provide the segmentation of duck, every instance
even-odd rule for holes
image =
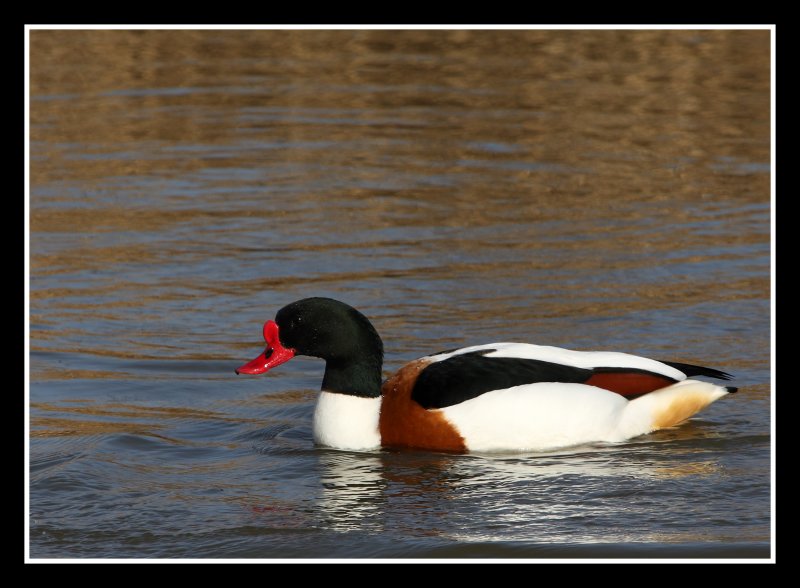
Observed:
[[[498,342],[440,351],[409,362],[383,381],[383,341],[368,318],[353,307],[332,298],[312,297],[289,303],[263,325],[265,351],[234,371],[238,374],[263,374],[298,355],[324,359],[326,368],[312,418],[313,440],[318,446],[353,451],[407,449],[460,453],[539,452],[589,444],[614,444],[680,424],[708,405],[738,389],[694,379],[698,376],[721,380],[732,380],[732,375],[716,369],[671,361],[659,361],[626,353],[609,351],[579,351],[526,343]]]

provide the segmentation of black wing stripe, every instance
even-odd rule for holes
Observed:
[[[412,399],[426,409],[439,408],[455,405],[478,396],[486,392],[539,382],[583,383],[592,376],[592,370],[527,358],[485,357],[483,355],[493,350],[481,350],[454,356],[442,361],[430,364],[419,374],[412,392]]]

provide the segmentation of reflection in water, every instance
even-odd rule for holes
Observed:
[[[30,35],[30,318],[32,554],[51,557],[402,555],[460,543],[693,542],[712,545],[765,544],[769,534],[770,102],[769,31],[35,31]],[[444,348],[504,340],[631,352],[676,361],[698,362],[736,374],[741,392],[689,424],[618,446],[581,447],[569,453],[515,456],[457,456],[400,452],[356,454],[313,448],[309,419],[323,370],[319,360],[299,358],[262,378],[238,379],[232,369],[262,350],[261,325],[286,303],[312,294],[340,298],[369,315],[385,340],[387,374],[408,360]]]
[[[516,537],[541,543],[564,542],[564,530],[569,527],[569,543],[599,542],[591,521],[625,519],[638,510],[637,497],[645,488],[687,478],[709,483],[723,472],[717,462],[701,455],[676,463],[662,464],[660,459],[636,448],[621,446],[616,448],[588,447],[573,453],[535,454],[524,456],[458,456],[410,452],[355,453],[326,450],[320,453],[322,495],[318,502],[320,524],[337,531],[381,532],[390,529],[412,536],[449,538],[461,541],[499,541],[513,528]],[[688,532],[650,530],[643,540],[643,528],[624,528],[628,524],[609,528],[601,541],[610,543],[642,540],[660,542],[702,540]],[[666,517],[680,515],[665,513]]]
[[[318,502],[318,514],[321,524],[338,531],[359,531],[380,532],[385,530],[385,519],[383,513],[386,507],[386,483],[383,473],[383,462],[380,454],[363,453],[359,454],[322,450],[319,455],[321,472],[321,495]]]

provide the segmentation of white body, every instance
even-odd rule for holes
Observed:
[[[465,348],[425,358],[435,362],[460,354],[487,349],[496,349],[485,357],[513,357],[535,359],[583,368],[606,367],[634,368],[662,374],[679,382],[629,401],[621,395],[591,385],[568,383],[533,383],[485,393],[456,405],[436,409],[462,436],[469,451],[489,452],[510,451],[541,451],[594,442],[617,442],[677,424],[729,392],[725,387],[686,378],[682,372],[658,361],[618,352],[585,352],[517,343],[496,343]],[[379,427],[381,398],[364,398],[322,391],[314,413],[313,425],[314,441],[321,445],[350,450],[369,450],[381,447]]]
[[[462,435],[469,451],[490,452],[513,451],[540,451],[595,442],[618,442],[678,423],[729,392],[724,387],[693,380],[685,380],[630,401],[618,394],[592,386],[582,384],[538,383],[489,392],[459,404],[440,409],[444,416]]]

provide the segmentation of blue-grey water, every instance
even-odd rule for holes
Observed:
[[[770,556],[770,128],[769,31],[33,31],[31,35],[30,159],[30,384],[29,553],[32,558],[460,558],[766,558]],[[412,358],[448,347],[509,340],[587,349],[610,349],[715,367],[735,374],[739,389],[681,426],[612,446],[585,446],[545,454],[464,456],[408,451],[345,452],[314,447],[309,423],[324,364],[300,357],[261,377],[237,377],[232,370],[262,351],[261,325],[287,302],[315,294],[342,299],[370,316],[385,341],[387,375]]]

